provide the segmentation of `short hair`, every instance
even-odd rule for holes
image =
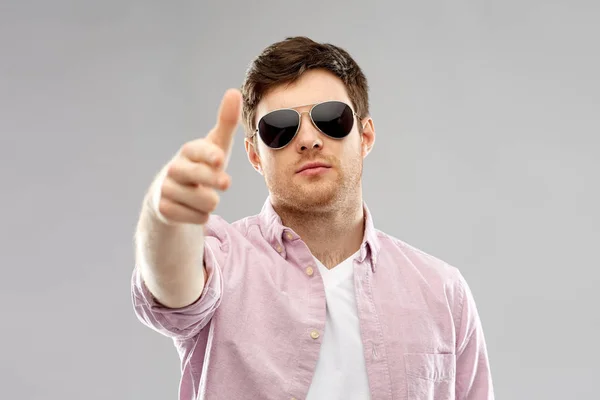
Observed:
[[[312,69],[323,69],[329,71],[342,80],[346,87],[350,99],[356,113],[362,118],[369,114],[368,82],[360,67],[347,51],[337,46],[327,43],[319,43],[305,36],[289,37],[266,48],[253,60],[248,69],[242,87],[243,102],[242,117],[247,138],[255,131],[256,108],[259,102],[270,90],[283,84],[290,84],[297,80],[305,72]]]

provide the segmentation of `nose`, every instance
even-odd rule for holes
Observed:
[[[295,144],[297,151],[301,153],[313,148],[317,150],[323,148],[323,143],[321,134],[313,124],[308,110],[300,113],[300,125]]]

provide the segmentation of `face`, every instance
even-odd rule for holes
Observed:
[[[257,108],[256,121],[269,112],[281,108],[292,108],[302,113],[300,127],[292,142],[282,149],[270,149],[258,136],[255,142],[247,140],[246,145],[249,161],[264,177],[273,202],[289,209],[304,210],[331,209],[356,196],[361,196],[361,183],[363,160],[372,148],[375,136],[372,119],[368,118],[360,119],[355,116],[353,128],[349,135],[342,139],[333,139],[320,132],[312,123],[308,112],[312,105],[325,101],[336,100],[352,104],[342,81],[334,75],[324,70],[310,70],[292,85],[284,85],[276,88],[263,97]],[[308,162],[321,162],[327,164],[327,168],[314,169],[298,172]],[[361,135],[359,125],[365,126]],[[253,146],[257,143],[258,149]]]

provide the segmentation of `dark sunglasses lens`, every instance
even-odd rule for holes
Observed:
[[[288,144],[294,137],[298,128],[299,118],[298,114],[292,110],[277,110],[266,115],[259,121],[258,130],[261,138],[266,145],[272,148],[280,148]]]
[[[349,106],[341,102],[327,102],[318,105],[313,108],[311,115],[316,126],[325,134],[334,138],[342,138],[349,134],[353,126],[354,120],[353,112]]]

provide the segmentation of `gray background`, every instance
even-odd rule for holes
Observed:
[[[0,302],[2,306],[0,353],[0,399],[176,399],[180,364],[172,342],[142,326],[133,315],[128,283],[133,265],[133,232],[143,194],[154,174],[184,142],[203,135],[212,127],[221,96],[228,87],[239,87],[249,61],[267,45],[291,35],[305,35],[342,46],[351,52],[370,78],[373,115],[378,136],[373,153],[366,159],[365,196],[379,228],[461,268],[481,309],[498,399],[598,399],[600,317],[598,243],[600,236],[599,144],[600,70],[598,12],[600,7],[596,1],[423,1],[379,2],[319,1],[285,2],[271,0],[252,5],[247,1],[26,1],[0,2],[0,121],[1,199]],[[240,129],[229,170],[234,182],[217,211],[230,221],[258,212],[267,194],[262,179],[247,163]]]

